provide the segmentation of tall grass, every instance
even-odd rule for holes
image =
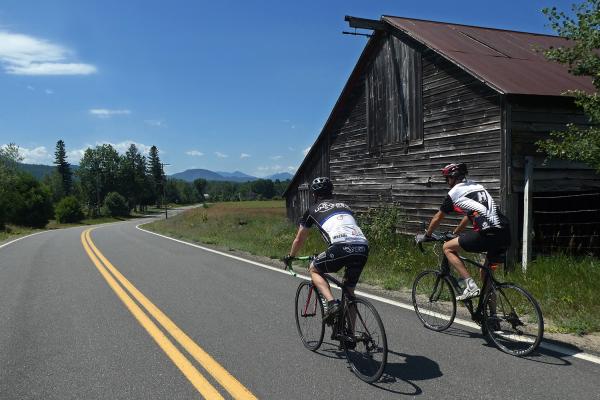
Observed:
[[[600,291],[600,260],[592,257],[576,257],[564,255],[549,256],[539,257],[528,266],[527,274],[523,274],[518,267],[506,275],[506,279],[515,282],[527,289],[540,303],[545,317],[552,323],[549,330],[564,333],[574,333],[581,334],[600,331],[600,303],[598,299]]]
[[[280,258],[288,253],[297,230],[297,225],[286,220],[284,201],[257,201],[247,202],[218,203],[206,208],[196,208],[169,219],[155,222],[145,226],[152,230],[176,237],[275,258]],[[523,275],[518,267],[508,273],[501,271],[496,273],[498,279],[518,283],[533,294],[540,304],[550,331],[581,334],[600,330],[600,302],[596,299],[600,282],[600,260],[593,258],[576,258],[565,256],[539,257],[530,264],[527,275]],[[394,234],[395,228],[402,218],[395,206],[377,208],[359,216],[359,222],[370,243],[369,260],[361,276],[361,281],[392,290],[409,290],[416,274],[424,269],[430,269],[438,266],[441,247],[428,245],[426,253],[421,253],[415,245],[412,237]],[[313,254],[323,251],[325,246],[317,231],[313,228],[302,254]],[[472,275],[477,278],[478,272],[472,270]]]

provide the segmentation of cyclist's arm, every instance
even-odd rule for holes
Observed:
[[[432,219],[426,232],[426,236],[430,237],[443,219],[444,219],[445,215],[442,211],[438,211],[434,216]]]
[[[468,216],[464,216],[458,226],[454,229],[453,234],[456,235],[460,234],[466,227],[469,222],[469,220]]]
[[[302,247],[309,234],[309,229],[301,225],[300,225],[296,236],[292,244],[292,246],[289,255],[293,257],[297,255],[298,252]]]

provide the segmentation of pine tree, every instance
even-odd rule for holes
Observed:
[[[161,198],[163,193],[164,179],[163,170],[161,162],[159,156],[159,152],[156,146],[153,145],[150,150],[148,164],[149,162],[149,170],[151,178],[153,183],[154,193],[154,199],[157,205],[161,204],[159,200]]]
[[[62,186],[64,195],[67,196],[71,194],[72,190],[72,172],[69,164],[66,159],[67,158],[64,141],[60,140],[56,143],[55,158],[54,164],[57,165],[57,169],[62,181]]]

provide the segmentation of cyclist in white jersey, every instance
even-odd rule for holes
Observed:
[[[369,249],[367,240],[355,221],[353,213],[349,206],[344,203],[332,200],[333,185],[329,178],[325,177],[314,178],[310,187],[315,200],[315,204],[309,208],[299,220],[299,228],[288,257],[294,257],[302,247],[308,235],[309,229],[313,225],[317,227],[328,246],[326,250],[318,255],[312,263],[309,269],[314,284],[327,301],[326,312],[324,320],[329,323],[332,316],[338,311],[339,304],[334,298],[328,283],[321,275],[323,273],[336,272],[345,266],[344,283],[352,295],[368,256]]]
[[[510,244],[510,234],[509,221],[500,211],[491,196],[483,186],[466,178],[468,167],[464,164],[450,164],[442,169],[442,173],[451,189],[445,199],[440,209],[432,219],[425,235],[418,235],[417,240],[423,241],[430,236],[446,215],[455,212],[465,215],[453,233],[459,237],[444,243],[443,250],[449,262],[461,276],[465,288],[463,293],[457,296],[457,300],[464,300],[479,295],[480,290],[471,277],[458,253],[461,249],[471,252],[487,252],[487,258],[489,262],[501,262],[501,256]],[[473,226],[473,230],[463,232],[470,220]]]

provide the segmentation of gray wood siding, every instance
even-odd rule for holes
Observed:
[[[451,63],[429,50],[418,48],[422,56],[421,70],[422,76],[423,144],[411,145],[405,142],[386,144],[377,149],[369,149],[367,133],[366,69],[353,84],[346,98],[336,111],[335,118],[323,135],[329,138],[328,142],[320,140],[318,146],[329,146],[329,173],[335,185],[335,197],[346,202],[359,211],[391,204],[401,208],[406,220],[399,228],[400,231],[413,233],[421,229],[420,224],[427,221],[438,209],[448,189],[440,174],[440,168],[451,162],[465,162],[469,165],[470,177],[484,184],[499,202],[501,154],[501,118],[500,95]],[[307,165],[301,172],[302,176],[317,176]],[[415,75],[416,71],[403,71],[402,76]],[[406,68],[415,63],[403,63]]]
[[[559,160],[551,160],[545,161],[545,155],[537,151],[536,141],[548,138],[550,132],[564,130],[567,124],[572,123],[582,126],[589,126],[589,121],[582,111],[575,106],[572,100],[564,98],[541,97],[515,97],[510,99],[511,118],[512,172],[511,182],[513,192],[523,192],[524,156],[533,156],[535,161],[533,180],[533,192],[557,192],[598,190],[600,186],[600,176],[591,168],[581,163]]]
[[[287,194],[286,198],[287,218],[293,221],[297,221],[306,209],[306,199],[311,205],[312,199],[306,192],[307,185],[309,185],[315,177],[330,175],[329,168],[328,144],[329,138],[325,136],[319,139],[313,146],[317,148],[310,155],[305,166],[292,183],[294,186]]]
[[[372,151],[386,145],[411,141],[421,143],[423,131],[422,122],[422,112],[421,53],[391,34],[380,40],[381,44],[378,50],[378,56],[374,58],[367,70],[366,76],[367,108],[367,129],[369,149]]]

